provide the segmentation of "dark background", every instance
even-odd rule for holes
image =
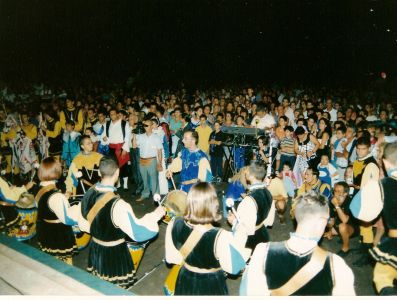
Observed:
[[[243,1],[83,1],[36,1],[0,0],[0,79],[7,82],[36,81],[58,82],[71,81],[85,82],[104,81],[125,81],[128,76],[134,75],[141,84],[153,85],[174,84],[179,82],[217,84],[254,82],[278,82],[282,84],[301,83],[336,85],[353,85],[379,79],[382,71],[386,72],[389,80],[395,76],[397,65],[397,1],[320,1],[281,0]]]

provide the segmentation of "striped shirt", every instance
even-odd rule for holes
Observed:
[[[293,150],[291,151],[293,152],[281,151],[279,152],[284,155],[295,156],[294,147],[294,140],[293,138],[285,137],[283,138],[282,138],[280,143],[280,147],[287,147]]]

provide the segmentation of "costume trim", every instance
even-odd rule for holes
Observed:
[[[387,264],[397,269],[397,257],[393,255],[383,252],[377,247],[375,247],[371,249],[370,248],[369,252],[374,259],[378,262],[383,264]]]

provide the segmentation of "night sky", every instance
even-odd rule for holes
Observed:
[[[397,1],[319,1],[286,1],[282,0],[262,1],[104,1],[36,1],[0,0],[0,76],[3,81],[13,82],[42,80],[62,82],[68,80],[83,82],[107,80],[124,81],[128,76],[137,74],[138,81],[148,84],[175,84],[181,80],[192,83],[210,83],[215,84],[257,82],[344,84],[364,81],[384,71],[391,77],[395,76],[397,68]]]

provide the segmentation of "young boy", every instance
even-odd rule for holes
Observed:
[[[336,140],[332,148],[332,164],[336,167],[338,172],[339,180],[343,180],[345,171],[348,165],[348,161],[346,157],[345,159],[344,153],[344,151],[347,141],[346,136],[345,138],[346,132],[346,128],[345,126],[341,126],[337,128],[336,133]]]
[[[65,130],[66,129],[63,135],[63,146],[61,159],[65,162],[67,168],[69,168],[74,157],[79,153],[80,153],[80,133],[74,130],[75,129],[75,125],[74,121],[67,121]]]
[[[90,137],[91,140],[93,144],[93,152],[97,152],[99,142],[100,138],[95,134],[95,132],[92,127],[88,127],[87,129],[86,127],[84,134]]]
[[[292,169],[293,169],[295,163],[296,157],[294,149],[294,140],[293,136],[294,130],[292,126],[288,126],[284,127],[285,137],[281,139],[280,144],[280,154],[281,152],[280,161],[279,172],[283,171],[283,166],[285,162],[289,162]]]
[[[323,182],[328,184],[331,186],[335,185],[334,184],[338,179],[339,175],[336,169],[329,161],[329,159],[327,155],[323,155],[322,154],[320,163],[317,168],[318,168],[319,174],[319,179]]]

